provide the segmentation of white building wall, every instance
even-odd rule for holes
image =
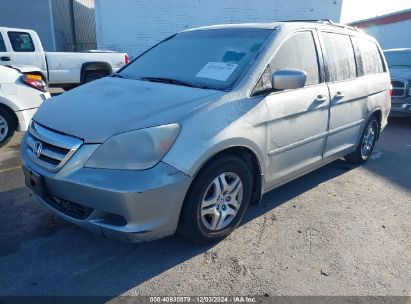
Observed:
[[[378,25],[362,29],[377,39],[383,49],[400,48],[411,48],[411,20],[407,20],[399,22],[383,25]]]
[[[149,47],[176,32],[189,28],[208,25],[226,23],[255,22],[269,22],[277,20],[298,19],[331,19],[339,23],[341,12],[342,0],[223,0],[172,0],[168,1],[160,0],[96,0],[95,5],[97,42],[98,49],[108,49],[128,52],[132,56],[138,55]]]

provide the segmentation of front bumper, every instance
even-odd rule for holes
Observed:
[[[24,110],[15,112],[18,122],[18,131],[23,132],[28,130],[29,125],[32,118],[36,112],[38,108],[34,108],[32,109]]]
[[[391,109],[390,116],[395,117],[411,117],[411,97],[407,97],[409,98],[399,98],[397,99],[393,98],[392,101],[392,105]]]
[[[27,131],[32,118],[36,112],[38,108],[39,107],[35,107],[33,108],[17,111],[15,112],[18,122],[18,131],[22,132]],[[40,103],[43,102],[48,99],[52,97],[51,96],[49,92],[46,92],[42,93],[37,96],[33,97],[37,100],[41,100]]]
[[[174,233],[177,227],[181,206],[191,181],[189,176],[169,165],[161,162],[151,169],[142,171],[97,169],[85,168],[84,164],[99,145],[83,145],[72,157],[58,173],[52,173],[38,166],[26,156],[25,136],[22,143],[22,160],[23,166],[40,175],[46,191],[36,194],[39,200],[58,216],[105,237],[114,238],[130,241],[145,241],[157,239]]]

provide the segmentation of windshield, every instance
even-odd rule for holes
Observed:
[[[402,66],[406,66],[411,67],[411,51],[400,52],[398,51],[394,51],[390,52],[384,52],[387,62],[389,67]]]
[[[272,32],[272,30],[264,29],[217,29],[215,30],[201,30],[176,34],[148,51],[127,66],[118,74],[121,77],[160,82],[166,82],[181,85],[222,90],[228,89],[236,82],[252,59]]]

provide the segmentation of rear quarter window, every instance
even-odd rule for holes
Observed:
[[[8,32],[8,36],[13,49],[16,52],[34,52],[35,50],[34,46],[33,41],[29,33],[21,32]]]
[[[381,54],[375,42],[370,40],[359,37],[352,37],[354,47],[356,54],[357,61],[359,66],[359,76],[365,75],[376,74],[385,72],[385,69]]]
[[[326,59],[326,71],[327,81],[332,82],[337,81],[341,81],[356,78],[357,74],[356,68],[356,64],[353,47],[349,36],[342,34],[323,32],[322,35],[324,43]]]

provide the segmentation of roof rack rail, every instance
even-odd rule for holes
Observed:
[[[281,22],[326,22],[331,24],[335,23],[330,19],[297,19],[293,20],[288,20],[278,21]]]
[[[350,29],[358,31],[358,28],[354,26],[347,25],[333,22],[331,19],[298,19],[294,20],[284,20],[279,22],[314,22],[329,25]]]

